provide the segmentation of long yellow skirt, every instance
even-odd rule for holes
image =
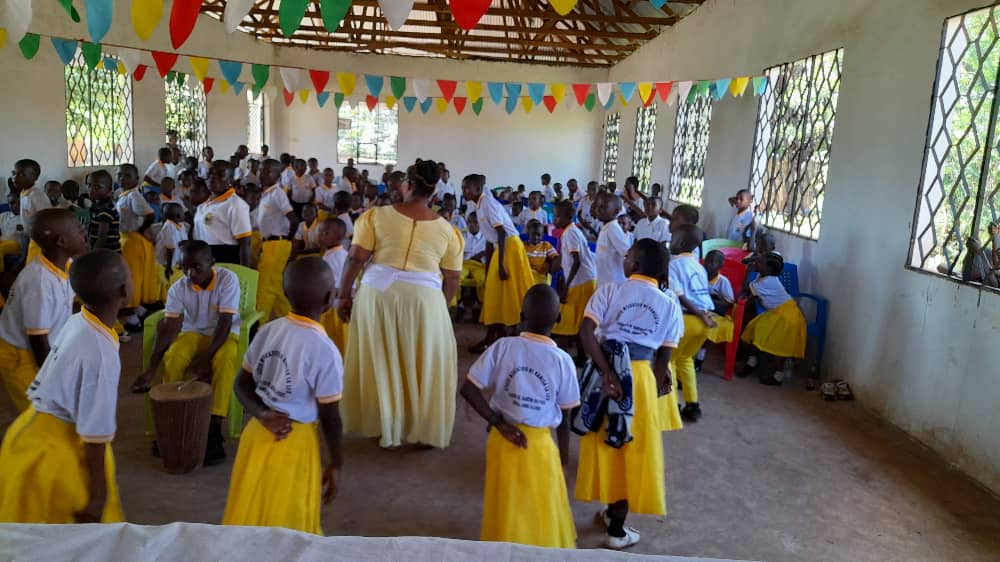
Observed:
[[[571,288],[567,291],[567,302],[561,305],[561,314],[559,322],[553,327],[552,334],[566,336],[574,336],[578,334],[579,330],[587,304],[598,286],[595,279]]]
[[[497,430],[491,430],[487,442],[483,515],[480,541],[507,542],[554,548],[575,548],[576,533],[558,451],[549,429],[517,425],[529,441],[527,449],[520,449],[507,440]]]
[[[0,339],[0,378],[7,393],[18,412],[24,412],[31,405],[25,393],[36,376],[39,368],[31,351],[15,347],[4,340]]]
[[[760,350],[779,357],[796,358],[801,358],[805,356],[807,337],[805,319],[795,301],[790,300],[785,303],[754,318],[747,326],[742,333],[741,339],[745,342],[750,343]]]
[[[379,436],[382,447],[398,446],[404,442],[426,444],[444,448],[450,443],[453,428],[457,382],[457,346],[448,308],[441,290],[397,281],[383,293],[363,284],[355,299],[349,330],[345,362],[344,389],[341,410],[345,432],[359,433],[367,437]]]
[[[321,323],[325,329],[327,334],[337,347],[342,356],[346,354],[349,329],[349,324],[344,323],[339,317],[335,308],[331,308],[321,316]]]
[[[154,303],[160,300],[160,280],[156,269],[155,250],[153,243],[137,232],[121,233],[122,243],[122,256],[130,270],[133,283],[133,293],[127,308],[134,308],[146,303]]]
[[[320,520],[322,485],[322,472],[318,436],[315,424],[294,423],[288,437],[279,441],[254,417],[242,432],[233,469],[222,524],[229,525],[280,527],[322,535]]]
[[[485,291],[480,321],[487,326],[493,325],[516,326],[521,322],[521,310],[525,294],[535,283],[531,268],[521,238],[512,235],[505,240],[505,267],[509,278],[502,282],[499,275],[499,251],[493,252],[485,283]]]
[[[0,523],[41,523],[66,524],[75,523],[74,513],[83,509],[89,501],[88,475],[84,455],[84,444],[76,433],[75,426],[48,414],[36,412],[33,407],[20,414],[8,429],[0,451]],[[116,478],[115,464],[110,443],[105,452],[105,473],[107,492],[102,519],[105,524],[124,521]]]
[[[460,281],[460,287],[467,288],[475,288],[479,301],[483,302],[485,295],[486,269],[485,264],[476,260],[464,260],[462,274]]]
[[[238,335],[230,334],[225,343],[221,346],[212,359],[212,368],[213,374],[212,383],[213,397],[211,415],[226,417],[229,411],[229,404],[233,391],[233,385],[236,374],[241,365],[238,356]],[[177,382],[185,380],[190,366],[195,356],[209,348],[212,337],[193,332],[181,332],[165,353],[163,361],[164,382]]]
[[[290,311],[290,306],[284,294],[283,285],[283,273],[292,251],[292,242],[285,240],[264,241],[261,246],[261,252],[258,264],[259,279],[256,305],[258,311],[264,313],[266,321],[274,317],[282,317]]]
[[[657,392],[653,373],[648,360],[638,360],[631,363],[633,382],[634,415],[631,428],[634,439],[618,449],[605,444],[606,422],[600,432],[591,432],[581,438],[575,497],[583,501],[600,501],[607,504],[628,499],[630,512],[657,515],[666,515],[663,448],[656,402]]]

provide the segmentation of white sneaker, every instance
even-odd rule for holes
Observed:
[[[595,514],[595,523],[605,529],[609,527],[610,523],[610,519],[607,513],[606,509],[603,508]]]
[[[636,545],[640,540],[640,534],[636,529],[629,527],[624,527],[625,537],[615,537],[608,535],[605,542],[606,547],[610,549],[619,550],[625,549]]]

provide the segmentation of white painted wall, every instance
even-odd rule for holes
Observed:
[[[694,14],[611,70],[611,80],[704,79],[759,73],[770,66],[839,47],[846,50],[821,237],[817,242],[779,235],[779,249],[802,269],[804,288],[828,297],[832,303],[825,368],[828,375],[849,379],[861,401],[930,446],[994,491],[1000,492],[1000,385],[995,369],[1000,360],[996,337],[1000,324],[1000,297],[939,278],[905,270],[915,200],[917,195],[943,21],[947,17],[990,3],[985,0],[793,0],[709,0]],[[732,213],[725,199],[747,185],[757,106],[755,98],[729,99],[715,105],[706,173],[704,223],[710,234],[721,235]],[[666,181],[671,153],[657,149],[654,179]],[[635,109],[623,111],[623,132],[632,135]],[[624,134],[620,161],[631,163],[631,145]],[[666,126],[658,128],[657,146],[667,146]],[[675,107],[659,116],[673,122]],[[619,165],[620,180],[629,174]]]

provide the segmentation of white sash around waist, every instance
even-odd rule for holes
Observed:
[[[406,271],[382,264],[373,264],[366,265],[362,281],[362,285],[368,286],[380,292],[385,292],[394,282],[402,282],[440,290],[442,286],[441,274],[437,272],[416,272]]]

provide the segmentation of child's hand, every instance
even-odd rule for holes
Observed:
[[[97,502],[91,501],[83,510],[75,512],[73,515],[77,524],[94,523],[100,523],[102,518],[103,508],[103,501]]]
[[[288,436],[292,428],[291,420],[287,415],[273,410],[267,410],[258,418],[261,424],[269,431],[275,435],[276,441],[282,440]]]
[[[672,390],[672,377],[668,371],[663,380],[659,382],[658,387],[658,396],[662,397],[668,395]]]
[[[328,465],[324,470],[322,482],[323,488],[322,504],[326,505],[332,502],[335,498],[337,494],[339,482],[339,469],[332,465]]]
[[[619,378],[616,373],[605,373],[602,375],[603,379],[603,385],[606,395],[616,401],[621,399],[623,395],[623,390],[622,390]]]
[[[212,357],[206,354],[199,354],[193,360],[190,367],[192,373],[195,377],[199,381],[211,384],[213,376],[212,361]]]
[[[526,437],[516,426],[506,422],[501,422],[495,426],[502,436],[519,448],[526,449],[528,445]]]
[[[504,264],[500,263],[498,266],[498,274],[501,281],[506,281],[510,278]]]
[[[349,294],[342,297],[339,297],[340,303],[337,310],[339,318],[346,323],[350,321],[353,305],[353,299]]]
[[[560,288],[559,293],[560,304],[566,304],[568,299],[568,283],[563,282]]]
[[[704,311],[698,315],[703,323],[709,328],[714,328],[718,326],[717,322],[714,319],[710,313]]]

